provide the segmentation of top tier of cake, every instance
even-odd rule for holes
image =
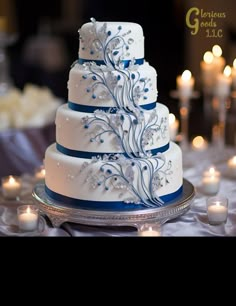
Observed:
[[[127,22],[97,22],[95,27],[95,20],[92,18],[90,22],[83,25],[79,31],[80,35],[79,58],[79,63],[82,64],[87,61],[96,61],[98,65],[101,60],[101,65],[104,59],[108,60],[107,56],[109,55],[109,62],[117,62],[118,60],[127,61],[135,59],[137,64],[142,64],[144,57],[144,39],[142,27],[139,24]]]

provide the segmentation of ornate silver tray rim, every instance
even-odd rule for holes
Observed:
[[[183,183],[183,191],[181,196],[171,203],[166,206],[132,211],[115,211],[89,210],[78,208],[69,208],[65,206],[60,202],[54,200],[47,195],[45,191],[45,185],[41,183],[36,184],[33,190],[32,195],[37,201],[40,210],[48,216],[54,227],[58,227],[65,222],[72,222],[81,224],[103,226],[133,226],[137,227],[141,224],[149,222],[158,222],[163,223],[169,220],[177,217],[185,213],[189,209],[195,194],[194,186],[184,178]]]

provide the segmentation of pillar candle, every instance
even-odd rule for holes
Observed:
[[[225,60],[222,56],[222,50],[220,46],[218,45],[214,45],[212,49],[213,57],[214,55],[213,62],[215,76],[216,75],[222,72],[225,65]]]
[[[236,178],[236,155],[234,156],[228,160],[227,164],[228,170],[229,175],[233,177],[234,178]]]
[[[220,98],[227,98],[230,94],[230,92],[232,80],[230,74],[231,76],[231,70],[230,66],[226,66],[223,73],[219,73],[217,76],[215,91],[215,95]]]
[[[213,53],[209,51],[206,51],[203,57],[203,61],[200,62],[201,74],[203,84],[205,91],[210,92],[211,92],[215,82],[215,77],[213,60],[214,58]]]
[[[179,121],[176,118],[174,114],[170,113],[169,116],[169,128],[170,138],[173,142],[174,141],[176,140],[176,136],[178,132],[179,125]]]
[[[177,81],[177,87],[180,98],[190,98],[192,94],[195,81],[193,77],[192,76],[191,72],[189,70],[185,70],[182,74],[182,75],[177,76],[176,83]]]
[[[233,64],[233,66],[231,70],[232,82],[233,89],[236,90],[236,59],[234,59]]]

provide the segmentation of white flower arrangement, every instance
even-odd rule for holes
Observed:
[[[15,128],[42,127],[53,122],[55,120],[56,110],[63,102],[62,100],[54,96],[50,89],[45,87],[41,87],[31,84],[27,84],[22,91],[16,88],[12,88],[6,95],[0,96],[0,131],[7,130],[5,129]]]

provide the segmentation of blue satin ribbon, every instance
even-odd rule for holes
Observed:
[[[78,63],[82,65],[83,64],[87,62],[94,62],[98,65],[100,66],[101,65],[106,65],[106,63],[102,60],[97,60],[87,59],[79,58],[78,61]],[[130,67],[129,66],[129,65],[131,61],[132,60],[124,60],[120,61],[124,64],[124,68]],[[141,59],[135,59],[135,64],[142,65],[144,62],[144,58],[139,58]]]
[[[107,153],[97,152],[91,152],[81,151],[69,149],[63,146],[58,143],[56,143],[56,147],[58,151],[66,155],[79,158],[90,159],[93,157],[101,156],[102,158],[106,153],[106,155],[122,154],[126,157],[128,158],[130,157],[126,154],[128,153],[122,153],[114,152],[110,153],[106,152]],[[153,156],[154,156],[158,153],[160,153],[164,152],[169,149],[169,143],[164,146],[151,150],[150,151]]]
[[[96,106],[92,106],[77,104],[70,101],[68,101],[68,107],[72,110],[76,111],[89,113],[93,113],[97,110],[107,111],[111,109],[112,109],[111,113],[116,113],[119,108],[114,107]],[[156,106],[156,102],[153,102],[148,104],[140,106],[142,109],[147,110],[151,110],[155,108]]]
[[[45,185],[45,190],[48,195],[48,196],[57,201],[62,203],[62,206],[70,208],[78,208],[95,210],[114,211],[130,211],[143,209],[147,209],[146,205],[140,204],[130,204],[132,203],[127,204],[121,201],[94,201],[82,200],[69,197],[59,194],[55,192],[50,189]],[[163,196],[159,198],[165,203],[160,206],[162,207],[168,205],[169,202],[177,198],[181,194],[183,190],[183,186],[181,186],[178,190],[170,194]]]

